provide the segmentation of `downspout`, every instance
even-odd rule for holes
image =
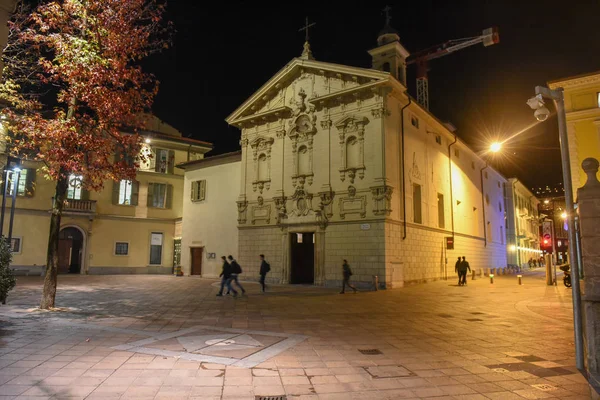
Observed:
[[[190,159],[190,152],[192,145],[193,144],[190,144],[187,151],[187,160],[189,163]]]
[[[401,118],[401,149],[402,147],[401,156],[401,162],[402,166],[401,171],[402,200],[403,206],[403,235],[402,240],[405,240],[407,236],[406,203],[405,177],[405,144],[404,139],[405,135],[404,120],[404,111],[411,103],[411,98],[408,94],[408,90],[403,93],[405,93],[408,99],[408,103],[402,107],[400,112]]]
[[[485,162],[485,167],[484,167],[480,169],[481,187],[482,208],[483,216],[484,247],[487,247],[487,233],[485,205],[484,195],[483,174],[483,170],[489,167],[486,160]]]
[[[454,239],[455,234],[454,211],[453,189],[452,172],[452,167],[451,146],[455,144],[457,144],[456,143],[458,139],[456,134],[454,134],[454,141],[448,145],[449,166],[450,190],[451,213],[452,238],[453,237]]]

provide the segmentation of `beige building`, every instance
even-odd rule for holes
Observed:
[[[510,178],[506,184],[505,189],[507,237],[508,249],[508,264],[523,267],[527,267],[529,258],[538,259],[543,255],[540,249],[540,225],[539,206],[540,202],[532,192],[521,182],[516,178]]]
[[[88,192],[81,187],[80,177],[74,175],[70,177],[68,199],[62,219],[59,246],[59,272],[89,274],[150,273],[172,273],[174,262],[178,263],[183,197],[183,171],[175,168],[175,164],[203,158],[204,154],[213,147],[208,143],[182,137],[181,132],[154,118],[147,130],[141,133],[146,142],[142,151],[152,153],[151,162],[141,165],[135,181],[105,182],[105,189],[100,192]],[[20,274],[41,275],[45,269],[51,207],[56,183],[45,178],[37,163],[25,162],[19,177],[12,243],[14,252],[13,266]],[[4,233],[8,232],[11,199],[6,195],[6,205]]]
[[[578,189],[586,183],[586,176],[581,166],[582,161],[590,157],[600,159],[600,70],[590,73],[564,78],[549,82],[549,88],[554,89],[562,87],[564,91],[564,96],[567,125],[573,192],[575,198]]]
[[[506,267],[503,178],[470,149],[443,123],[408,96],[405,79],[405,61],[409,54],[400,43],[398,35],[389,26],[380,33],[377,47],[371,50],[373,69],[365,69],[314,60],[307,42],[302,56],[289,62],[226,119],[241,130],[241,159],[238,172],[229,164],[194,170],[186,182],[186,190],[195,181],[219,179],[239,182],[239,191],[227,201],[231,186],[225,196],[207,187],[205,204],[195,204],[191,212],[209,215],[221,207],[237,207],[237,219],[224,220],[210,232],[197,224],[184,234],[184,243],[226,241],[232,246],[230,232],[237,226],[237,256],[247,278],[258,275],[258,254],[264,253],[271,264],[270,281],[281,283],[312,283],[318,285],[340,284],[342,259],[347,259],[354,272],[353,279],[366,286],[377,276],[384,288],[454,276],[454,262],[458,256],[466,256],[473,268]],[[185,274],[191,274],[191,262],[181,259]],[[191,244],[181,250],[184,254],[192,251]],[[210,196],[216,196],[220,201],[209,204]],[[184,221],[188,220],[188,208],[184,205]]]

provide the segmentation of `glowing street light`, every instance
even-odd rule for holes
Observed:
[[[502,144],[499,142],[493,142],[490,146],[490,151],[494,153],[496,153],[500,151],[502,147]]]
[[[567,213],[565,212],[564,211],[561,215],[562,220],[563,219],[566,219],[567,217]]]
[[[551,202],[549,201],[551,200],[547,199],[545,201],[544,199],[544,204],[548,204]]]

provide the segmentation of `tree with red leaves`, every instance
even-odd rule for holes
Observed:
[[[54,308],[58,267],[58,242],[61,220],[71,174],[82,176],[82,186],[89,190],[101,191],[105,180],[134,180],[140,160],[141,141],[137,131],[144,127],[146,114],[158,89],[158,83],[151,74],[145,73],[139,65],[140,60],[168,46],[170,25],[163,21],[164,6],[152,0],[57,0],[44,2],[32,10],[20,9],[9,24],[9,41],[3,55],[4,68],[0,90],[0,101],[4,102],[9,131],[8,144],[12,156],[43,162],[44,175],[57,182],[51,217],[45,279],[40,309]]]

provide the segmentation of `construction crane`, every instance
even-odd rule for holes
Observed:
[[[481,43],[486,47],[499,43],[499,33],[496,27],[484,29],[481,36],[451,40],[442,43],[412,54],[406,65],[417,64],[417,100],[424,108],[429,109],[428,79],[427,74],[429,61],[434,59],[439,58],[462,49]]]

